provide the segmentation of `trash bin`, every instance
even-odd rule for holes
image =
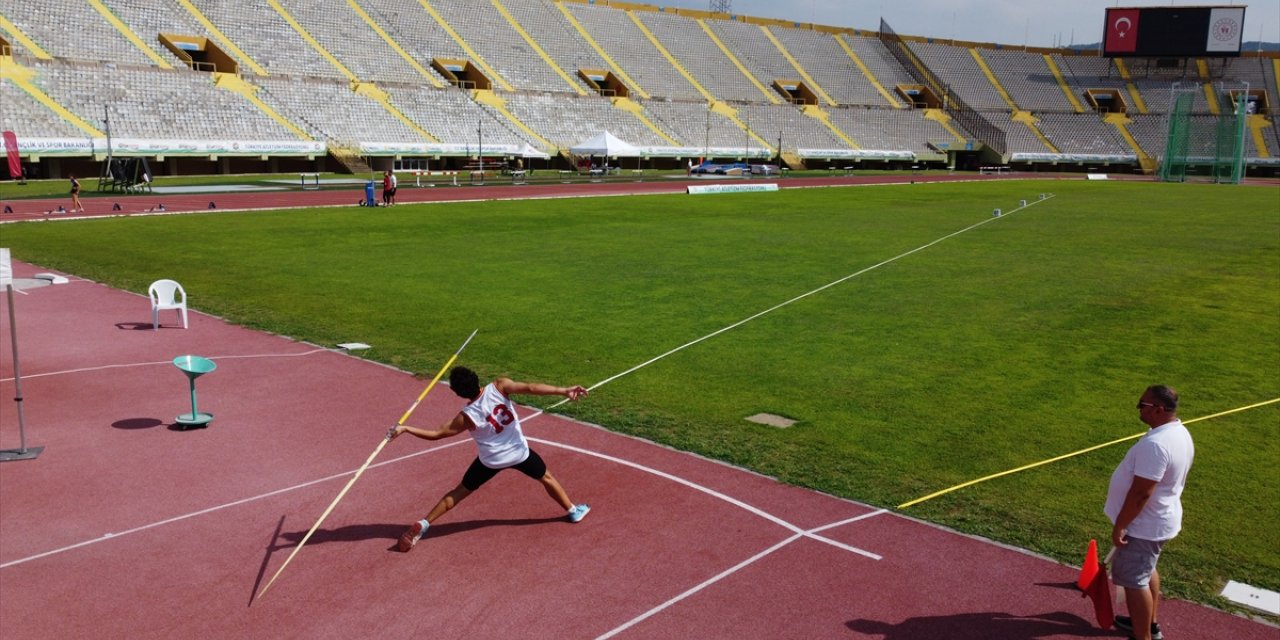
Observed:
[[[377,201],[375,197],[375,182],[371,180],[365,184],[365,205],[371,207],[377,207]]]

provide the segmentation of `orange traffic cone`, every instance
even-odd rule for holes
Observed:
[[[1112,588],[1105,565],[1098,561],[1096,540],[1091,540],[1077,585],[1083,592],[1083,597],[1089,597],[1093,602],[1096,617],[1099,627],[1103,629],[1110,629],[1114,623],[1114,613],[1112,605]]]
[[[1099,570],[1096,539],[1091,539],[1076,587],[1082,591],[1087,591]]]

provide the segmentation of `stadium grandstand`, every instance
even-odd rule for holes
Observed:
[[[573,146],[606,130],[636,148],[636,162],[652,168],[680,168],[690,159],[773,159],[794,169],[946,167],[968,171],[991,165],[1031,171],[1108,171],[1153,174],[1163,152],[1174,93],[1195,90],[1188,118],[1213,118],[1245,100],[1244,164],[1251,175],[1280,174],[1280,129],[1274,119],[1280,56],[1252,51],[1229,57],[1107,57],[1096,49],[1034,48],[897,34],[883,20],[876,31],[603,0],[352,0],[348,2],[211,0],[7,0],[0,9],[0,129],[11,132],[31,178],[97,173],[107,156],[145,158],[160,175],[308,171],[364,172],[405,167],[464,168],[474,161],[537,159],[548,167],[574,167]]]

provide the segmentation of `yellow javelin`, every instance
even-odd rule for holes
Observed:
[[[394,426],[379,443],[374,451],[348,482],[333,501],[290,554],[286,560],[259,593],[255,600],[261,598],[310,538],[367,468],[390,440],[394,430]],[[400,419],[398,424],[403,425],[420,403],[453,363],[478,331],[477,328],[464,342],[440,370]]]
[[[1129,436],[1049,459],[1022,466],[966,482],[899,505],[897,509],[904,509],[925,501],[935,498],[960,489],[990,480],[1079,455],[1129,440],[1140,438],[1145,433],[1138,433]],[[1269,400],[1185,421],[1185,425],[1259,407],[1273,403],[1280,402],[1280,397]]]

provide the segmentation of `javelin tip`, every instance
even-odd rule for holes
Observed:
[[[475,336],[478,332],[478,328],[473,331],[455,353],[455,356],[460,354],[466,347],[469,343]]]

